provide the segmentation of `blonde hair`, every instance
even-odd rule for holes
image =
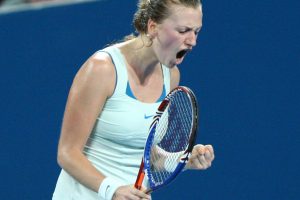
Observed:
[[[134,15],[133,22],[133,24],[137,32],[141,34],[147,34],[148,30],[147,29],[148,20],[151,19],[156,23],[160,23],[170,15],[170,9],[169,9],[172,4],[179,5],[183,5],[187,7],[191,7],[195,8],[200,5],[201,5],[201,1],[199,0],[139,0],[137,10]]]

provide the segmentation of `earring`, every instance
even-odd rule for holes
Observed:
[[[153,39],[151,35],[147,33],[146,36],[151,42]]]
[[[147,33],[145,36],[146,36],[149,42],[150,43],[147,45],[145,46],[150,47],[152,45],[153,41],[153,37],[151,35]]]

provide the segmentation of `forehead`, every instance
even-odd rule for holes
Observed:
[[[202,25],[202,9],[201,5],[197,6],[196,8],[183,6],[184,5],[171,5],[169,9],[170,15],[165,19],[163,23],[173,23],[174,25],[181,26],[197,27],[201,27]]]

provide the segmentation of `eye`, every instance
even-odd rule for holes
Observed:
[[[177,31],[181,34],[184,34],[188,32],[190,30],[184,29],[186,30],[181,30]]]
[[[195,35],[198,35],[200,31],[200,29],[196,29],[198,30],[195,30],[194,34],[195,32]]]
[[[183,34],[187,33],[191,31],[192,31],[192,29],[188,27],[182,27],[177,29],[178,33]]]
[[[198,29],[194,30],[190,28],[185,28],[187,29],[180,29],[177,31],[181,34],[185,34],[189,32],[194,32],[194,33],[197,37],[198,33],[199,35],[200,29]]]

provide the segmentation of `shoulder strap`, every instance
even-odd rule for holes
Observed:
[[[110,56],[115,67],[116,73],[116,83],[115,90],[113,95],[120,94],[125,94],[127,82],[128,82],[128,78],[126,66],[124,60],[124,58],[118,48],[113,46],[108,46],[110,47],[107,47],[102,50],[99,51],[102,52],[106,52]]]
[[[167,95],[170,91],[170,69],[164,65],[162,65],[163,73],[164,81],[164,85],[166,92]]]

